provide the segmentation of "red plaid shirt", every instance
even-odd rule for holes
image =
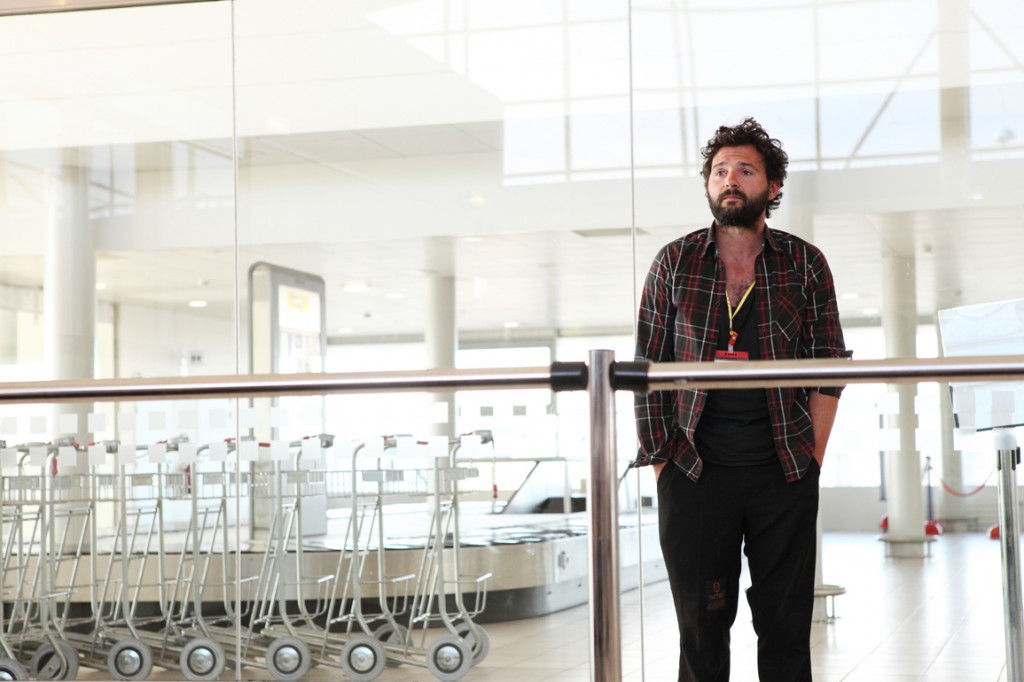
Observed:
[[[725,270],[717,255],[713,227],[691,233],[664,246],[655,257],[645,283],[638,315],[636,359],[657,362],[712,361],[717,346],[720,317],[725,311]],[[766,228],[765,247],[755,263],[756,319],[762,359],[835,358],[846,357],[831,271],[821,251],[806,241],[782,231]],[[692,479],[698,480],[703,464],[694,444],[694,433],[705,403],[707,389],[684,389],[636,395],[635,412],[640,448],[633,467],[670,460]],[[803,477],[812,458],[814,439],[808,404],[808,388],[766,388],[775,444],[788,481]],[[841,388],[813,389],[838,398]]]

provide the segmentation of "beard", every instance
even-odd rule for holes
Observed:
[[[766,189],[762,194],[749,198],[738,190],[725,190],[715,199],[709,198],[709,207],[718,225],[751,229],[756,229],[759,225],[768,203],[768,190]],[[731,196],[742,200],[738,206],[725,207],[722,203],[724,199]]]

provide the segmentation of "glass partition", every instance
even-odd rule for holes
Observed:
[[[1024,158],[1024,12],[1012,0],[810,0],[794,3],[655,0],[362,2],[268,0],[188,2],[88,10],[84,0],[68,11],[31,1],[0,9],[0,370],[0,381],[528,366],[583,360],[593,347],[630,359],[640,286],[659,247],[711,222],[700,174],[700,150],[717,126],[754,116],[784,144],[791,160],[782,205],[768,223],[819,245],[833,269],[846,343],[857,359],[941,356],[946,350],[938,313],[1020,298],[1023,207],[1015,180]],[[229,563],[240,581],[245,543],[274,532],[279,504],[253,493],[257,480],[349,471],[359,442],[385,465],[403,469],[408,454],[447,441],[479,475],[462,492],[482,517],[563,523],[558,542],[580,543],[581,508],[588,493],[586,408],[582,394],[540,391],[346,395],[193,403],[169,400],[125,405],[6,406],[0,415],[6,476],[39,476],[48,462],[91,487],[94,475],[117,476],[132,445],[141,476],[184,475],[192,460],[228,477],[227,507],[243,514]],[[830,533],[876,534],[897,507],[891,496],[915,471],[928,492],[920,503],[951,532],[978,533],[994,521],[990,444],[958,421],[947,384],[923,383],[910,389],[857,384],[844,392],[821,478],[825,547]],[[620,395],[616,417],[625,598],[651,610],[631,621],[655,631],[666,588],[656,534],[657,492],[650,470],[628,470],[637,446],[630,400]],[[558,588],[542,598],[515,584],[526,610],[491,599],[495,623],[543,613],[577,646],[586,638],[585,615],[573,606],[585,576],[574,548],[538,568]],[[304,493],[311,544],[338,545],[330,477]],[[664,641],[647,640],[642,661],[625,672],[657,679]],[[99,496],[96,517],[113,523],[115,505]],[[585,655],[568,673],[585,675]]]
[[[1011,2],[660,2],[631,3],[637,282],[642,282],[656,250],[673,239],[712,222],[699,171],[700,149],[718,128],[752,116],[785,145],[790,162],[780,207],[767,223],[813,242],[825,252],[835,280],[842,326],[854,359],[937,357],[945,352],[939,312],[1006,300],[1013,311],[1021,283],[1014,260],[1023,238],[1020,195],[1007,185],[1022,163],[1020,96],[1024,91],[1020,34],[1024,21],[1019,5]],[[924,641],[939,641],[977,662],[985,680],[998,677],[1002,651],[971,654],[969,642],[986,630],[972,619],[962,632],[943,610],[921,626],[920,636],[888,623],[900,604],[889,583],[897,570],[913,577],[917,597],[928,598],[931,573],[920,564],[906,573],[876,556],[932,556],[945,566],[959,565],[979,579],[995,580],[996,553],[985,533],[995,522],[995,456],[990,437],[957,418],[947,384],[925,383],[911,386],[855,385],[844,391],[821,474],[820,555],[813,644],[814,677],[853,679],[905,673],[935,680],[952,669],[949,659],[928,649]],[[644,670],[649,680],[674,676],[678,661],[676,626],[665,583],[658,583],[644,596]],[[756,679],[757,648],[743,592],[732,641],[734,679]],[[944,609],[970,608],[963,599],[943,593]],[[1006,312],[1003,338],[1015,337],[1015,312]],[[999,600],[969,601],[994,615]],[[837,647],[834,638],[865,643],[865,649]],[[640,470],[637,486],[654,485],[652,472]],[[833,599],[841,620],[827,618],[828,599]],[[886,658],[903,647],[912,663]],[[876,542],[882,539],[909,538],[909,544]],[[823,588],[842,585],[846,598]]]
[[[0,628],[0,671],[12,679],[401,679],[420,670],[440,679],[461,679],[483,664],[492,649],[516,640],[522,628],[507,623],[569,610],[562,633],[577,649],[578,665],[587,669],[587,520],[580,513],[562,513],[562,504],[577,504],[569,483],[579,461],[538,452],[499,451],[493,415],[467,417],[466,432],[457,438],[398,428],[399,423],[354,425],[339,433],[317,432],[340,408],[318,396],[325,409],[311,415],[308,406],[278,403],[266,415],[258,400],[148,400],[66,406],[55,418],[55,405],[24,405],[24,415],[3,417],[6,440],[0,445],[0,521],[4,549],[4,617]],[[493,405],[528,405],[549,391],[487,391]],[[268,419],[273,435],[265,441],[249,435]],[[69,407],[87,414],[80,424]]]

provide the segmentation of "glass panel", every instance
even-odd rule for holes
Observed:
[[[5,327],[0,381],[76,380],[234,373],[237,369],[234,219],[232,27],[229,3],[210,2],[0,17],[0,134],[0,233],[6,245],[0,261],[0,301]],[[82,653],[79,665],[106,671],[110,646],[129,635],[133,619],[163,628],[197,628],[187,593],[202,588],[223,614],[241,594],[234,570],[239,533],[234,517],[241,507],[234,450],[238,437],[235,401],[165,401],[130,404],[4,406],[0,438],[6,441],[5,484],[4,512],[45,518],[52,511],[50,546],[59,555],[49,587],[40,586],[45,570],[22,582],[5,553],[5,585],[18,587],[9,625],[18,659],[36,677],[57,677],[59,671],[30,668],[65,665],[68,657],[40,651],[46,627]],[[153,524],[163,523],[167,557],[183,555],[190,520],[208,524],[186,569],[192,577],[160,573]],[[180,644],[151,642],[152,664],[177,669]],[[150,549],[107,572],[110,557],[142,545]],[[25,530],[26,557],[39,538],[26,522],[5,526],[5,533]],[[235,637],[235,626],[212,613],[223,636]],[[113,633],[92,653],[82,638]],[[106,633],[92,633],[89,615],[101,616]],[[200,518],[192,507],[193,492],[205,510]],[[123,520],[133,524],[119,536],[116,523]],[[16,496],[34,490],[45,499]]]
[[[233,176],[230,144],[211,142],[232,135],[231,13],[223,2],[0,18],[0,65],[9,76],[0,87],[4,125],[0,132],[0,222],[8,247],[2,260],[4,309],[13,315],[3,378],[57,379],[233,373],[236,367],[234,341]]]
[[[628,6],[620,2],[542,2],[314,3],[299,14],[284,0],[236,4],[238,108],[240,288],[250,294],[253,332],[263,325],[259,278],[245,279],[252,266],[307,281],[322,281],[326,371],[545,366],[556,360],[585,360],[589,342],[610,338],[631,355],[632,293]],[[584,539],[579,516],[587,490],[588,425],[585,398],[538,391],[475,391],[456,394],[329,396],[323,430],[341,439],[383,441],[388,462],[392,439],[447,440],[480,474],[465,481],[473,513],[466,521],[475,543],[482,534],[527,555],[534,541],[572,543],[555,575],[558,588],[544,595],[503,566],[493,574],[486,621],[503,622],[586,602]],[[545,551],[522,561],[534,571],[558,565]],[[253,358],[268,351],[253,333]],[[572,628],[585,642],[587,624],[582,618]],[[578,510],[575,518],[556,513],[565,508]],[[633,436],[622,427],[627,452]]]
[[[1012,1],[830,0],[808,3],[633,1],[348,3],[210,2],[0,18],[0,313],[0,381],[541,365],[611,347],[621,360],[633,356],[632,326],[647,266],[661,245],[710,222],[699,174],[701,147],[717,126],[752,114],[783,142],[791,160],[782,205],[769,222],[821,247],[833,270],[846,342],[857,358],[932,357],[950,352],[940,314],[1011,299],[1024,286],[1015,258],[1024,246],[1016,168],[1022,156],[1022,12]],[[200,553],[294,551],[275,539],[296,528],[313,555],[285,591],[296,599],[243,614],[270,634],[298,603],[325,619],[326,595],[358,570],[356,526],[378,482],[407,503],[420,553],[430,527],[424,513],[451,508],[429,489],[438,457],[457,458],[469,544],[481,543],[496,522],[508,536],[551,593],[496,571],[486,582],[493,598],[481,618],[497,648],[516,641],[515,617],[542,615],[560,624],[559,663],[517,657],[517,666],[568,675],[586,672],[585,558],[580,509],[587,492],[587,411],[582,393],[484,391],[223,401],[5,407],[0,421],[12,513],[41,493],[73,510],[75,490],[96,491],[86,506],[100,533],[96,546],[116,549],[116,503],[105,490],[116,478],[123,496],[167,494],[171,526],[201,518],[190,508],[193,491],[246,517],[231,541]],[[842,398],[821,479],[825,548],[833,532],[873,533],[893,509],[893,450],[926,486],[918,506],[956,531],[978,532],[991,522],[993,476],[987,436],[974,434],[944,385],[925,382],[912,389],[851,385]],[[630,401],[623,395],[617,408],[624,603],[672,623],[657,536],[658,492],[648,470],[626,471],[637,447]],[[258,604],[248,580],[273,561],[209,583],[217,599]],[[657,679],[673,653],[659,642],[644,644],[644,673]],[[307,508],[303,523],[281,515],[286,496]],[[486,562],[466,552],[472,581],[490,572]],[[641,564],[653,591],[633,594]],[[488,633],[472,630],[473,652],[479,655]],[[266,665],[263,649],[240,665]],[[38,643],[19,650],[29,668]],[[426,665],[422,646],[408,665]],[[290,666],[295,649],[275,659]]]
[[[660,246],[712,222],[699,174],[700,149],[719,126],[754,116],[790,155],[782,203],[767,223],[818,245],[831,265],[847,347],[857,360],[989,354],[978,336],[993,325],[1004,342],[1019,341],[1016,321],[1023,281],[1013,260],[1024,239],[1020,195],[1010,187],[1020,161],[1021,36],[1024,19],[1019,4],[1007,1],[934,2],[682,3],[655,1],[632,3],[634,110],[634,145],[637,240],[635,253],[638,287]],[[1002,641],[999,597],[931,592],[932,575],[961,565],[976,580],[996,580],[997,555],[985,533],[995,521],[995,462],[990,434],[973,432],[978,422],[966,422],[948,385],[924,382],[913,386],[853,385],[843,393],[821,474],[822,582],[844,586],[847,596],[834,596],[840,620],[824,618],[825,598],[817,599],[813,630],[815,678],[870,670],[925,675],[925,670],[883,659],[880,630],[913,646],[936,636],[965,652],[972,637]],[[917,637],[895,621],[893,630],[879,623],[899,601],[886,578],[902,545],[875,541],[881,524],[903,519],[885,538],[912,535],[909,552],[933,550],[936,565],[915,562],[902,577],[922,589],[913,609],[935,594],[945,612],[975,605],[993,615],[990,627],[972,621],[960,632],[940,614],[926,621],[909,620],[928,634]],[[675,622],[667,585],[655,582],[643,599],[645,633],[671,631],[669,638],[646,636],[643,667],[649,680],[676,675]],[[747,601],[741,597],[732,636],[733,677],[756,676],[756,642]],[[971,342],[952,350],[942,316],[960,310],[969,322]],[[1001,644],[971,661],[997,677],[1002,659]],[[870,644],[847,659],[832,643],[845,634]],[[1002,312],[991,323],[970,316],[977,306],[1000,304]],[[948,535],[926,543],[926,520],[940,523]],[[929,653],[920,657],[930,674],[949,662]],[[653,486],[654,475],[641,469],[636,487]],[[1002,406],[1013,413],[1016,392]],[[1024,353],[1019,343],[1001,353]],[[742,588],[750,585],[745,559]],[[800,37],[779,43],[779,34]]]

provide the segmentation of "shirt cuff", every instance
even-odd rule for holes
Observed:
[[[666,463],[670,460],[666,457],[656,456],[639,455],[630,465],[630,468],[638,468],[659,463]]]

